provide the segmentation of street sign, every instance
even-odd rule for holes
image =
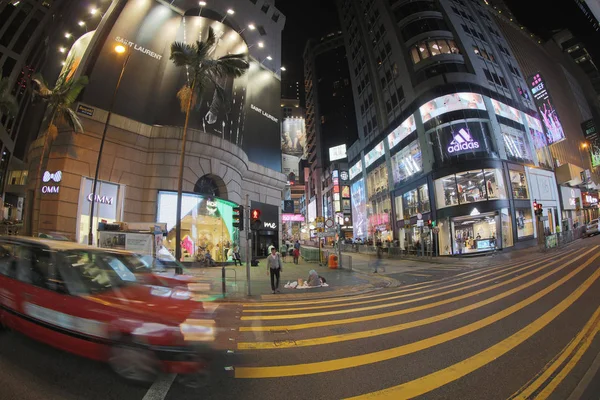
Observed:
[[[320,232],[316,235],[320,238],[329,237],[335,237],[336,233],[334,232]]]
[[[325,226],[328,228],[332,228],[334,227],[334,223],[333,219],[329,218],[327,218],[325,222]]]
[[[422,214],[420,213],[417,214],[417,219],[420,220],[422,220]]]
[[[410,219],[405,219],[404,222],[405,226],[411,225],[410,224]]]
[[[540,221],[548,221],[548,216],[540,216]]]
[[[433,229],[433,233],[438,234],[440,230],[439,227],[434,227]]]
[[[417,222],[417,227],[423,227],[424,225],[424,221],[421,219],[420,218]]]

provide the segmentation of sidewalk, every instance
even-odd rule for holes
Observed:
[[[351,271],[344,269],[332,269],[300,259],[298,265],[294,264],[289,256],[283,266],[280,283],[280,294],[271,295],[270,277],[267,270],[265,259],[261,259],[258,267],[250,267],[251,275],[251,299],[272,300],[294,300],[354,295],[364,293],[386,287],[396,286],[398,283],[395,279],[371,274],[366,274],[361,271]],[[186,268],[184,273],[200,278],[204,281],[211,283],[210,299],[215,300],[248,300],[247,293],[246,266],[225,266],[226,278],[226,293],[224,299],[222,295],[222,267]],[[296,281],[300,278],[307,280],[309,271],[313,269],[324,278],[329,286],[309,289],[287,289],[283,286],[288,282]]]

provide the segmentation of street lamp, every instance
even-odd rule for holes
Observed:
[[[200,10],[199,11],[199,16],[201,16],[202,11],[203,7],[204,7],[208,4],[204,1],[199,1]]]
[[[85,22],[81,20],[78,23],[79,26],[81,27],[85,27],[87,33],[87,26]]]
[[[286,69],[284,66],[281,66],[280,70],[281,68],[281,71],[284,71],[285,73]]]
[[[128,53],[124,60],[119,77],[113,93],[111,101],[108,110],[107,118],[104,127],[101,140],[93,183],[92,187],[89,228],[88,239],[88,244],[93,246],[94,240],[93,242],[94,223],[93,225],[95,203],[100,163],[109,123],[116,98],[122,79],[131,54],[131,52],[127,52],[125,46],[119,44],[115,46],[114,51],[118,54]]]
[[[68,39],[72,37],[72,34],[68,32],[66,32],[64,36]]]
[[[266,58],[262,60],[261,64],[265,62],[267,60],[272,61],[273,58],[269,55],[266,57],[264,57]]]
[[[222,20],[219,22],[223,23],[227,16],[230,15],[232,15],[236,12],[232,9],[228,9]]]
[[[98,10],[98,9],[94,7],[90,9],[90,14],[93,15],[97,14]]]

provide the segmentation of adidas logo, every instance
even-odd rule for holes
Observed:
[[[456,133],[454,133],[454,138],[446,150],[450,153],[452,153],[467,150],[473,150],[479,148],[479,143],[473,139],[473,138],[467,130],[462,128]]]

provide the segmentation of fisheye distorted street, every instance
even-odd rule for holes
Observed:
[[[533,1],[501,0],[10,0],[0,2],[0,237],[0,400],[373,399],[489,400],[512,399],[600,400],[600,39],[600,4],[597,0]]]

